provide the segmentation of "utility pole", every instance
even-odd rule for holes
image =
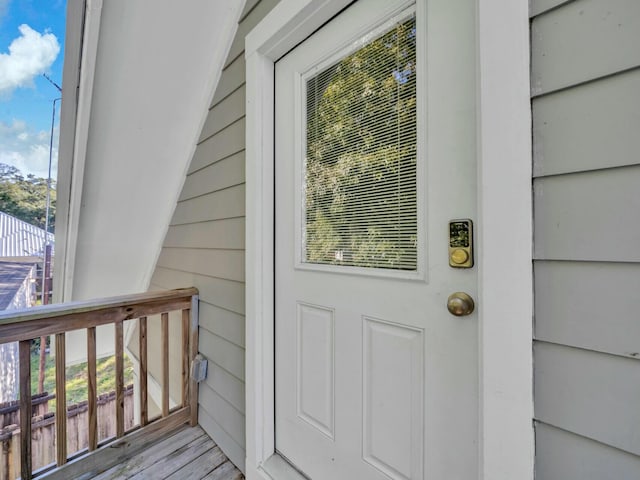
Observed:
[[[43,256],[41,299],[43,305],[48,304],[49,300],[50,285],[51,247],[48,239],[51,193],[51,178],[52,160],[53,140],[56,110],[56,103],[62,99],[57,97],[53,102],[52,107],[52,117],[50,137],[50,143],[46,198],[45,227],[45,234]],[[40,341],[39,374],[38,381],[38,393],[44,392],[44,379],[46,360],[46,336],[41,336]],[[45,74],[42,75],[62,94],[62,88],[52,80]]]
[[[56,109],[56,102],[62,99],[58,98],[53,100],[51,129],[50,138],[49,162],[48,167],[47,187],[46,194],[45,232],[45,252],[49,246],[48,236],[50,211],[51,183],[52,156],[53,138]],[[42,303],[47,304],[49,300],[45,301],[45,285],[47,278],[43,277],[43,288]],[[46,262],[43,266],[43,274],[44,276]],[[58,86],[54,83],[56,87]]]

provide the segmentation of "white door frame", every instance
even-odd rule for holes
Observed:
[[[478,190],[477,251],[479,282],[478,310],[479,314],[479,447],[480,469],[477,479],[492,480],[533,479],[534,442],[533,429],[532,336],[533,302],[532,270],[531,127],[529,87],[529,33],[528,0],[477,0],[478,144]],[[246,275],[246,474],[248,480],[272,478],[293,478],[285,471],[275,473],[281,463],[275,453],[274,382],[274,200],[274,62],[346,6],[352,0],[282,0],[246,38]]]

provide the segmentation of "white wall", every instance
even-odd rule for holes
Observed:
[[[33,282],[36,277],[36,267],[34,264],[30,272],[15,295],[11,303],[6,308],[6,310],[23,309],[33,306],[33,300],[35,292],[35,285]]]
[[[67,111],[62,127],[62,136],[74,130],[74,153],[60,158],[60,171],[82,176],[60,181],[61,197],[69,201],[59,205],[59,218],[64,220],[56,226],[65,242],[64,258],[59,259],[55,277],[60,283],[57,299],[66,301],[109,296],[146,290],[199,135],[243,4],[243,0],[219,1],[197,0],[188,4],[167,0],[114,0],[99,2],[88,0],[86,24],[94,30],[85,32],[82,69],[90,70],[95,63],[95,76],[80,74],[79,102],[76,108],[67,96],[66,104],[78,109],[76,118]],[[79,338],[68,342],[68,361],[72,363],[85,355],[86,344]],[[113,349],[103,341],[99,345],[99,355]],[[78,61],[71,56],[64,60],[70,64]],[[97,54],[90,54],[97,41]],[[99,18],[99,30],[94,23]]]
[[[203,0],[190,3],[188,9],[180,2],[151,0],[139,1],[112,0],[102,5],[90,118],[86,144],[82,190],[70,194],[80,199],[78,230],[69,234],[76,237],[75,261],[66,268],[72,270],[72,282],[65,290],[65,300],[122,294],[146,289],[190,159],[226,54],[226,50],[242,1],[211,2]]]
[[[188,284],[196,286],[200,293],[199,319],[200,325],[199,351],[209,362],[208,378],[199,385],[199,423],[237,467],[244,471],[245,449],[245,284],[245,184],[245,37],[279,1],[277,0],[252,0],[247,2],[238,22],[237,32],[229,49],[224,69],[212,101],[202,107],[210,106],[207,119],[203,127],[151,281],[152,288],[173,288]]]
[[[640,323],[636,314],[640,277],[640,258],[637,247],[640,237],[636,213],[640,207],[640,136],[639,96],[640,86],[640,2],[627,0],[554,1],[536,0],[531,3],[533,148],[535,313],[534,352],[536,448],[536,480],[578,480],[601,478],[640,479],[640,411],[637,404],[640,397]]]

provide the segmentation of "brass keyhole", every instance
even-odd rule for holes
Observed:
[[[447,307],[450,313],[455,316],[466,316],[470,314],[474,311],[475,304],[472,298],[467,294],[463,292],[455,292],[448,297],[447,303]]]

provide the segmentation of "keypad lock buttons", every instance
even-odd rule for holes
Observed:
[[[474,264],[473,251],[473,222],[469,219],[458,219],[449,221],[449,265],[454,268],[472,268]]]

